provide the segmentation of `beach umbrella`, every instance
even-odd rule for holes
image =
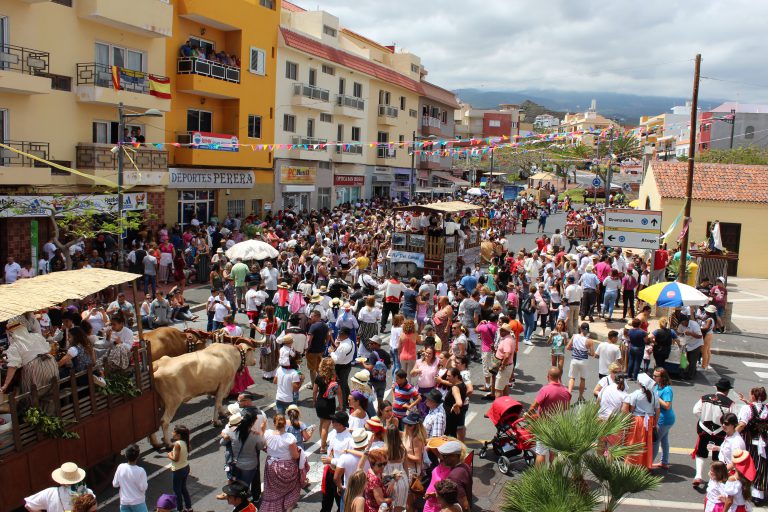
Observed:
[[[695,288],[679,282],[664,282],[655,284],[640,291],[638,295],[639,299],[648,303],[657,305],[659,307],[668,307],[699,306],[705,305],[710,302],[710,298],[706,295]]]
[[[270,259],[278,257],[279,253],[276,249],[269,244],[259,240],[247,240],[236,244],[229,248],[226,252],[226,256],[231,260],[240,259],[244,261]]]
[[[476,188],[471,188],[466,191],[467,196],[468,195],[479,196],[485,195],[488,193],[487,192],[479,188],[475,187]]]

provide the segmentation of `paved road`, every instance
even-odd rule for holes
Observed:
[[[678,420],[670,435],[673,451],[670,470],[664,474],[664,482],[657,491],[635,496],[621,507],[626,510],[649,507],[700,510],[703,496],[692,488],[693,464],[689,454],[694,443],[695,423],[691,408],[700,395],[713,391],[712,385],[722,374],[735,380],[736,390],[746,391],[768,379],[768,364],[732,357],[716,357],[710,371],[700,373],[694,383],[674,382],[675,399],[674,404]],[[192,430],[191,473],[189,486],[196,511],[227,510],[226,505],[214,498],[225,479],[223,471],[223,451],[218,444],[218,429],[210,425],[210,398],[200,398],[182,406],[174,423],[183,423]],[[549,363],[549,349],[538,339],[534,347],[525,347],[519,357],[519,374],[512,395],[526,405],[530,404],[545,378]],[[475,459],[475,492],[477,499],[474,510],[498,510],[504,487],[514,476],[504,476],[497,471],[494,457],[490,455],[483,459]],[[148,504],[152,507],[159,495],[171,491],[171,476],[165,455],[153,451],[147,442],[142,442],[143,465],[150,477]],[[483,441],[493,437],[494,429],[489,420],[484,418],[490,402],[483,400],[480,392],[471,397],[467,421],[468,445],[477,450]],[[301,511],[318,511],[320,504],[319,480],[321,467],[317,453],[319,447],[315,438],[308,444],[311,464],[310,484],[297,509]],[[258,368],[250,368],[256,383],[253,388],[258,397],[258,405],[273,414],[274,386],[262,380]],[[311,391],[302,391],[299,398],[305,423],[317,423],[311,403]],[[101,508],[107,511],[118,511],[117,493],[109,489],[98,494]],[[514,246],[532,246],[535,235],[517,235]],[[587,388],[592,389],[597,383],[597,362],[592,360]],[[483,381],[479,365],[472,365],[472,380],[476,385]],[[563,222],[563,215],[551,218],[549,229],[553,229]],[[238,322],[246,322],[245,315],[238,315]],[[195,294],[205,296],[201,290]]]

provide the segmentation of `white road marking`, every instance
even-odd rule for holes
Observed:
[[[768,363],[764,363],[747,361],[743,361],[743,364],[751,368],[768,369]]]
[[[527,355],[531,353],[533,351],[534,347],[533,345],[529,346],[526,346],[528,347],[524,350],[524,354]]]
[[[664,500],[659,500],[639,498],[627,498],[621,501],[622,506],[628,505],[629,506],[640,506],[649,509],[653,509],[654,507],[661,508],[665,508],[689,510],[701,510],[702,506],[701,502],[680,502]]]
[[[465,426],[468,426],[477,416],[477,412],[473,411],[471,411],[466,414],[465,421]]]
[[[386,390],[384,395],[384,399],[387,400],[389,396],[392,392],[392,388],[391,387]]]
[[[753,316],[745,315],[731,314],[732,318],[740,319],[755,320],[764,320],[767,318],[764,316]]]
[[[754,372],[758,377],[759,378],[764,379],[768,379],[768,372]]]

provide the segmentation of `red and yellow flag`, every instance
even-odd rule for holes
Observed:
[[[149,79],[150,95],[152,95],[164,99],[171,99],[170,79],[166,77],[160,77],[150,74]]]

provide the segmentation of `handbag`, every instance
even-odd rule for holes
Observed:
[[[687,356],[687,352],[683,349],[681,349],[681,353],[679,366],[680,370],[684,370],[688,368],[689,364],[689,362]]]
[[[425,489],[418,475],[414,475],[410,487],[410,491],[416,494],[425,494]]]
[[[240,448],[236,457],[230,460],[229,463],[225,464],[224,469],[229,478],[234,480],[238,480],[241,474],[239,468],[237,467],[237,463],[245,444],[241,442]]]
[[[499,359],[493,353],[492,358],[492,362],[488,370],[492,375],[497,375],[500,369],[502,369],[503,365],[503,360]]]
[[[121,344],[114,345],[109,348],[105,357],[106,357],[107,368],[113,371],[117,370],[120,371],[124,371],[128,369],[130,365],[131,353],[132,348],[124,343],[119,343]]]

